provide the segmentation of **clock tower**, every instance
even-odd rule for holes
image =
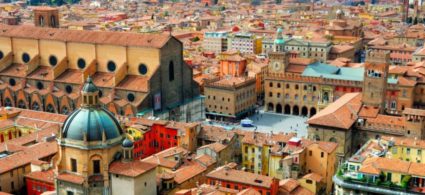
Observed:
[[[270,52],[269,55],[269,62],[268,69],[269,73],[285,73],[285,70],[287,66],[289,63],[289,57],[287,53],[285,52]]]
[[[273,51],[268,53],[269,61],[269,67],[268,69],[269,73],[285,73],[286,68],[289,63],[289,57],[287,53],[285,52],[284,47],[285,42],[282,35],[283,31],[280,27],[276,33],[276,39],[274,40]]]

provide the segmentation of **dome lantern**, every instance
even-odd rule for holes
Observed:
[[[92,79],[89,75],[81,91],[82,101],[82,107],[87,107],[98,106],[99,104],[99,90],[95,85]]]

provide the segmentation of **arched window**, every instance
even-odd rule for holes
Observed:
[[[290,85],[288,84],[286,84],[286,88],[289,89],[290,87]]]
[[[68,107],[64,106],[63,108],[62,106],[61,113],[64,114],[68,114],[69,110]]]
[[[36,102],[35,101],[32,105],[32,110],[36,110],[36,111],[40,110],[40,107],[38,103]]]
[[[4,106],[9,107],[13,106],[12,105],[12,101],[10,100],[12,99],[6,98],[4,104]]]
[[[279,82],[277,85],[277,88],[281,88],[281,84]]]
[[[39,24],[42,28],[43,27],[45,22],[44,21],[44,17],[43,16],[39,16]]]
[[[273,87],[273,82],[270,82],[269,85],[269,87]]]
[[[318,141],[320,141],[320,136],[318,135],[314,135],[313,140]]]
[[[169,75],[169,81],[173,81],[174,79],[174,65],[173,61],[170,61],[168,70],[169,72],[168,71]]]
[[[285,99],[289,100],[290,99],[290,95],[289,94],[285,94]]]
[[[391,109],[395,109],[396,107],[396,101],[394,99],[391,103]]]
[[[52,15],[51,18],[51,25],[52,27],[56,27],[56,20],[55,16]]]
[[[19,100],[18,103],[18,108],[20,108],[25,109],[26,107],[26,105],[24,101],[23,100]]]
[[[48,104],[46,108],[46,112],[54,113],[55,111],[53,105],[49,104]]]
[[[337,139],[333,137],[332,137],[328,140],[331,142],[337,143]]]
[[[297,89],[299,89],[299,85],[297,83],[295,86],[295,89],[299,90]]]

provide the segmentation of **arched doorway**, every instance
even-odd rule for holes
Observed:
[[[274,107],[273,103],[268,103],[267,109],[268,111],[272,111],[273,112],[274,111]]]
[[[312,107],[311,109],[310,107],[310,117],[315,115],[316,113],[316,108]]]
[[[281,104],[277,104],[276,107],[276,113],[282,113],[282,105]]]
[[[299,115],[300,113],[299,112],[299,108],[296,104],[293,108],[293,110],[292,114],[295,115]]]
[[[301,115],[304,116],[308,116],[308,111],[307,107],[303,106],[301,111]]]
[[[285,105],[284,110],[284,114],[291,114],[291,109],[289,105]]]

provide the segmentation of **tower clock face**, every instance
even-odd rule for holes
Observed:
[[[274,62],[273,64],[273,68],[276,72],[277,71],[281,69],[281,63],[279,62]]]

